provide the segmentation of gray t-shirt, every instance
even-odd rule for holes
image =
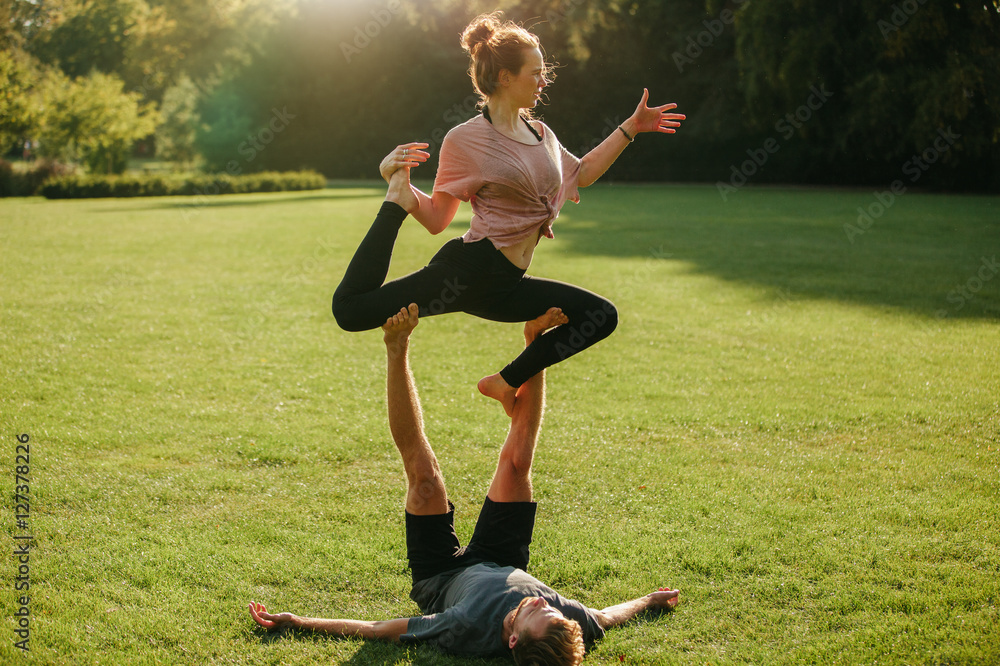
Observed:
[[[487,657],[509,655],[509,650],[501,639],[503,618],[526,597],[543,597],[552,606],[560,610],[567,618],[577,621],[582,628],[584,640],[588,644],[605,635],[593,611],[575,600],[567,599],[522,570],[512,567],[501,567],[492,563],[482,563],[465,568],[443,573],[415,584],[410,595],[426,615],[409,619],[407,633],[399,637],[402,642],[428,641],[449,653]]]

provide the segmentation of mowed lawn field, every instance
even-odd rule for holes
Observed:
[[[976,664],[1000,663],[1000,198],[907,193],[880,210],[873,191],[743,188],[723,200],[713,186],[602,186],[592,187],[556,221],[556,239],[543,241],[529,272],[582,285],[613,299],[622,314],[619,329],[600,345],[548,371],[548,407],[534,470],[539,505],[531,572],[566,595],[599,609],[666,585],[682,590],[678,610],[613,630],[588,653],[589,664],[787,663]],[[305,615],[375,619],[414,615],[404,550],[402,471],[386,425],[382,334],[342,332],[329,312],[331,294],[381,202],[383,187],[359,183],[315,192],[190,199],[0,200],[0,438],[5,518],[0,663],[20,663],[18,623],[27,613],[32,661],[47,664],[251,663],[463,664],[426,646],[405,647],[256,628],[245,609],[250,600]],[[423,319],[413,337],[412,362],[433,443],[456,506],[459,535],[468,539],[508,424],[499,406],[475,393],[476,380],[501,368],[522,346],[520,327],[457,314]],[[465,232],[470,210],[463,205],[455,225],[434,237],[410,220],[401,232],[390,275],[417,270],[447,239]],[[17,525],[17,448],[19,435],[29,437],[28,515]],[[24,563],[31,590],[15,590]],[[13,552],[28,543],[27,563]],[[859,206],[873,215],[858,225]]]

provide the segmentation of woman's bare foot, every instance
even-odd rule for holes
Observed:
[[[481,379],[477,386],[482,395],[498,400],[503,406],[506,414],[512,417],[518,389],[510,386],[498,373]],[[560,308],[554,307],[535,319],[525,323],[524,331],[526,346],[531,344],[538,337],[551,328],[568,323],[568,318]]]
[[[382,327],[384,334],[384,341],[389,351],[394,352],[404,351],[407,347],[409,335],[419,323],[418,318],[419,307],[412,302],[407,308],[401,308],[399,312],[388,319]]]
[[[531,344],[535,339],[546,331],[557,326],[568,323],[568,317],[562,312],[561,308],[554,307],[549,309],[546,313],[535,319],[525,323],[524,332],[526,344]]]
[[[498,373],[481,379],[478,384],[478,390],[485,396],[498,400],[502,405],[508,417],[512,417],[516,395],[516,389],[512,387]]]
[[[389,187],[385,199],[386,200],[397,204],[409,213],[414,212],[419,206],[419,202],[411,188],[409,178],[409,168],[399,168],[391,176],[389,182]]]

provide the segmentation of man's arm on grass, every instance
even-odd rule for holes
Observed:
[[[409,618],[403,618],[381,621],[367,621],[344,619],[330,619],[303,617],[286,612],[275,614],[269,613],[262,603],[252,602],[249,605],[250,614],[256,623],[266,629],[295,628],[325,633],[339,637],[349,638],[353,637],[398,642],[401,636],[407,633]]]
[[[600,610],[596,611],[600,625],[605,629],[618,626],[631,620],[641,613],[652,610],[670,609],[676,606],[679,600],[679,591],[663,588],[642,597]]]

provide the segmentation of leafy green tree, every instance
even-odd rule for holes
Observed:
[[[36,125],[37,116],[29,97],[32,81],[32,73],[22,54],[12,50],[0,52],[0,155],[4,154],[25,138]]]
[[[497,4],[485,0],[420,3],[367,2],[347,6],[319,0],[301,2],[297,14],[287,16],[259,46],[260,54],[241,72],[234,73],[230,85],[242,100],[238,112],[249,116],[251,128],[262,126],[272,109],[286,109],[297,117],[264,151],[258,153],[253,167],[286,168],[312,167],[336,177],[373,177],[379,158],[396,143],[420,139],[431,144],[432,162],[418,172],[421,179],[433,177],[436,152],[446,131],[476,113],[476,99],[467,75],[468,60],[459,43],[460,32],[476,14],[496,9]],[[704,3],[694,0],[665,6],[656,0],[638,0],[589,3],[578,0],[527,0],[500,4],[510,19],[523,22],[540,36],[549,58],[559,64],[549,103],[538,110],[570,150],[581,154],[595,145],[631,113],[646,85],[656,98],[677,101],[695,117],[692,106],[704,103],[702,80],[728,92],[733,104],[719,103],[727,97],[716,93],[707,106],[710,111],[724,110],[725,121],[712,120],[731,136],[740,126],[731,116],[740,113],[730,35],[728,49],[698,62],[702,76],[682,76],[670,59],[669,39],[683,40],[679,24],[696,25],[704,16]],[[670,139],[671,160],[662,159],[667,141],[639,141],[608,177],[655,179],[674,174],[692,174],[690,161],[677,158],[681,140]],[[677,139],[691,135],[685,150],[703,160],[721,133],[703,130],[700,136],[687,128]],[[729,52],[729,86],[713,74]],[[232,155],[246,136],[233,136],[224,143]]]
[[[826,86],[832,101],[795,126],[795,133],[802,139],[801,161],[790,169],[814,178],[844,181],[896,178],[911,157],[929,149],[940,130],[951,127],[962,138],[940,157],[940,163],[921,183],[985,185],[1000,175],[997,129],[1000,125],[1000,9],[999,3],[933,0],[848,0],[835,6],[792,0],[747,3],[738,14],[737,54],[748,113],[756,128],[766,127],[794,112],[806,101],[811,86]]]
[[[184,77],[165,92],[160,108],[161,122],[156,131],[157,155],[163,159],[188,164],[192,163],[198,156],[196,143],[200,119],[197,109],[200,93],[190,78]]]
[[[36,4],[27,0],[10,0],[0,3],[0,154],[4,154],[30,135],[37,126],[38,115],[31,101],[32,90],[38,75],[37,64],[30,55],[24,51],[24,43],[36,24],[40,10]]]
[[[238,87],[231,85],[222,85],[200,102],[198,112],[201,122],[196,133],[196,145],[204,160],[206,169],[213,172],[230,171],[234,175],[244,172],[247,168],[241,163],[242,151],[248,150],[248,142],[253,124],[252,105],[239,91]]]
[[[733,63],[735,28],[733,17],[703,0],[632,0],[604,3],[590,3],[570,0],[548,3],[542,16],[548,20],[535,28],[552,56],[562,64],[544,115],[560,128],[560,138],[571,151],[582,155],[610,133],[630,114],[645,87],[650,90],[651,103],[675,102],[687,118],[681,131],[670,137],[642,137],[612,166],[605,178],[649,180],[714,179],[718,161],[728,164],[727,151],[732,152],[731,144],[745,145],[747,133],[741,116],[743,104],[738,84],[738,73]]]
[[[156,0],[146,0],[153,15],[165,17],[165,22],[154,30],[148,30],[139,56],[145,64],[145,74],[152,83],[175,84],[183,74],[191,79],[203,92],[230,78],[231,73],[249,64],[253,58],[261,53],[260,45],[280,22],[294,16],[300,0]]]
[[[122,81],[116,76],[97,72],[72,80],[56,72],[50,72],[40,87],[40,95],[43,107],[41,128],[39,134],[42,154],[67,161],[83,161],[92,172],[121,173],[125,169],[128,156],[135,142],[154,133],[158,120],[158,112],[149,104],[141,105],[141,94],[124,91]]]
[[[29,49],[43,63],[59,67],[63,73],[72,78],[86,76],[93,70],[104,73],[114,73],[133,88],[141,81],[140,68],[136,55],[156,18],[144,0],[64,0],[58,11],[52,11],[47,17],[46,27],[29,41]]]
[[[0,6],[0,49],[23,48],[26,41],[36,34],[44,24],[47,13],[47,5],[56,3],[41,3],[34,0],[5,0]]]
[[[605,137],[629,114],[645,86],[654,101],[676,101],[688,119],[676,137],[638,140],[611,169],[606,178],[725,180],[732,166],[766,159],[753,181],[886,183],[928,147],[940,129],[959,135],[920,180],[920,185],[987,187],[1000,182],[1000,76],[1000,0],[975,4],[958,0],[850,0],[834,5],[793,0],[469,0],[342,0],[8,0],[0,9],[0,43],[20,45],[44,63],[80,77],[94,70],[116,75],[130,91],[164,106],[158,142],[162,154],[182,160],[189,154],[192,132],[211,169],[247,171],[312,167],[334,177],[373,176],[378,159],[398,142],[424,139],[435,153],[445,132],[475,113],[475,99],[466,74],[467,58],[458,45],[460,31],[477,14],[498,8],[538,33],[559,75],[539,113],[571,151],[581,155]],[[4,82],[13,91],[17,76],[7,67]],[[417,177],[433,176],[434,158]]]
[[[71,78],[85,75],[93,70],[118,75],[129,90],[142,93],[146,99],[159,101],[164,91],[186,75],[202,89],[209,88],[225,79],[232,68],[244,66],[257,51],[257,46],[279,18],[290,12],[294,0],[219,0],[208,2],[201,0],[54,0],[39,4],[32,34],[26,46],[42,63],[58,67]]]

